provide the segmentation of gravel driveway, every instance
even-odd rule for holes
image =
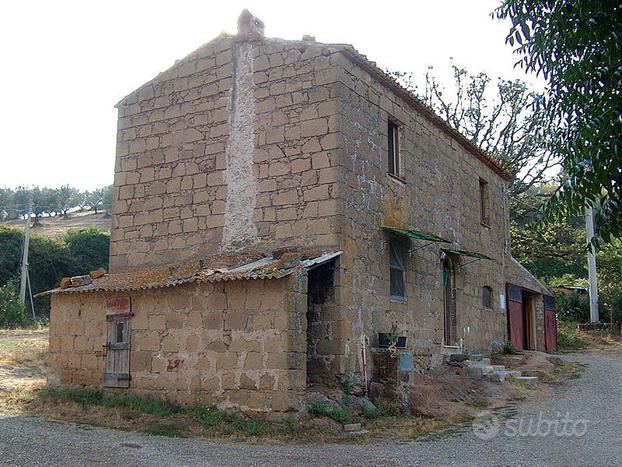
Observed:
[[[19,417],[0,417],[0,464],[5,465],[178,465],[337,465],[451,464],[468,465],[478,464],[565,465],[621,465],[622,458],[622,358],[582,354],[564,357],[588,365],[582,377],[554,391],[550,397],[522,405],[512,417],[487,419],[478,425],[477,433],[470,427],[432,439],[403,443],[387,442],[359,445],[285,446],[210,443],[193,440],[146,436],[139,434],[46,421],[37,418]],[[557,421],[557,435],[551,422]],[[540,435],[532,436],[539,429]]]

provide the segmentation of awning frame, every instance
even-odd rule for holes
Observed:
[[[458,267],[461,268],[472,263],[483,259],[492,261],[496,261],[492,258],[487,256],[480,253],[472,252],[461,250],[445,248],[441,248],[441,251],[447,255],[460,256],[474,257],[475,259],[462,264]]]
[[[386,232],[396,235],[408,238],[419,240],[427,240],[427,243],[419,247],[410,250],[411,253],[417,251],[426,247],[434,243],[450,243],[452,242],[443,238],[433,234],[425,231],[420,231],[407,229],[403,229],[391,226],[384,226],[380,227]]]

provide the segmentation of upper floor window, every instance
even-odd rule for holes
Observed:
[[[493,308],[492,303],[492,288],[488,286],[484,286],[482,289],[483,306],[487,309],[491,309]]]
[[[480,178],[479,181],[480,201],[481,223],[486,226],[490,226],[490,210],[489,191],[488,182]]]
[[[389,239],[390,265],[390,297],[402,300],[406,298],[405,291],[406,256],[406,246],[405,241],[396,239]]]
[[[398,124],[389,118],[388,123],[388,173],[397,177],[400,177],[400,158],[399,135],[400,130]]]

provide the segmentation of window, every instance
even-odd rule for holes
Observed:
[[[405,255],[406,250],[404,241],[400,241],[396,239],[389,240],[390,260],[390,294],[391,298],[396,298],[401,300],[405,299],[405,272],[406,268]]]
[[[483,304],[484,308],[488,309],[492,309],[493,308],[492,303],[492,288],[488,286],[484,286],[482,290]]]
[[[399,138],[399,127],[397,123],[390,119],[388,121],[388,173],[397,177],[400,177],[400,162],[399,155],[400,157]]]
[[[124,341],[124,331],[125,323],[122,321],[118,321],[116,324],[116,338],[115,342],[118,343],[123,343]]]
[[[486,226],[489,226],[490,222],[489,207],[489,195],[488,182],[480,178],[479,182],[480,198],[481,223]]]

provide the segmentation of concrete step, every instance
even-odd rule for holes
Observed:
[[[494,372],[490,375],[488,376],[492,381],[501,382],[505,381],[505,380],[511,376],[517,377],[517,378],[521,376],[521,372],[520,371],[516,371],[508,370],[502,369],[504,370],[499,370]]]
[[[470,367],[471,366],[490,366],[491,364],[490,358],[482,358],[478,360],[475,360],[469,359],[468,363]]]
[[[504,365],[492,365],[493,369],[495,372],[500,371],[505,371],[506,369]]]
[[[535,385],[538,381],[538,377],[532,376],[534,377],[524,376],[519,376],[515,378],[520,382],[530,385]]]
[[[467,376],[474,379],[481,379],[495,372],[491,365],[471,365],[467,367]]]

